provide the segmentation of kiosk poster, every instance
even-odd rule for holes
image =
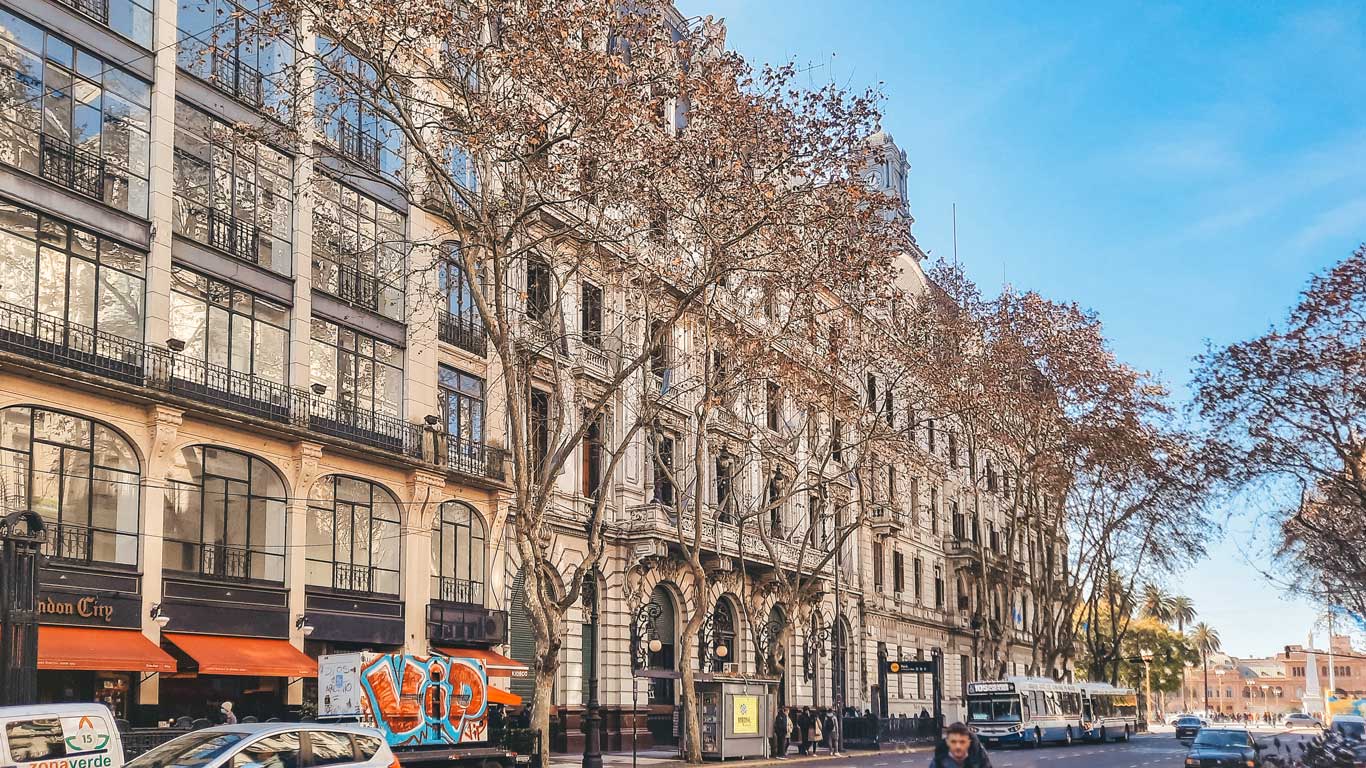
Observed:
[[[757,735],[759,731],[758,725],[759,709],[757,696],[732,695],[732,713],[733,719],[732,732],[737,735]]]
[[[319,698],[318,715],[325,717],[349,717],[361,715],[359,679],[360,675],[361,653],[324,655],[319,659]]]

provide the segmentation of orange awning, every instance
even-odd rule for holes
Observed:
[[[501,704],[507,706],[520,706],[523,700],[520,696],[496,687],[490,685],[487,689],[487,701],[491,704]]]
[[[39,627],[38,668],[52,670],[175,672],[177,668],[176,661],[138,631],[84,627],[43,625]]]
[[[483,662],[489,676],[496,677],[507,677],[516,674],[520,676],[525,674],[528,670],[527,665],[493,651],[482,649],[447,647],[437,646],[435,650],[445,655],[456,658],[467,658],[476,659]]]
[[[164,633],[163,637],[197,662],[199,674],[276,677],[316,677],[318,673],[317,662],[300,651],[285,640],[274,639]]]

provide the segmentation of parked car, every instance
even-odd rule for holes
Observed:
[[[1246,728],[1212,727],[1201,728],[1192,744],[1185,761],[1186,766],[1200,766],[1204,768],[1219,768],[1225,766],[1243,768],[1260,765],[1260,747]]]
[[[344,763],[350,768],[397,768],[398,764],[383,736],[375,729],[357,725],[302,723],[254,723],[211,727],[191,732],[151,749],[126,764],[128,768],[245,768],[250,765],[265,768],[297,768]]]
[[[99,765],[105,768],[121,768],[125,765],[122,743],[110,710],[100,703],[27,705],[0,708],[0,765],[10,766],[74,764]],[[68,758],[80,758],[72,762]]]
[[[1181,713],[1170,716],[1167,720],[1167,725],[1174,726],[1176,725],[1178,721],[1184,718],[1195,717],[1192,713]]]
[[[1366,718],[1354,715],[1335,715],[1331,721],[1329,730],[1342,736],[1344,740],[1351,742],[1360,742],[1366,739]]]
[[[1284,721],[1284,725],[1289,728],[1309,728],[1307,727],[1323,728],[1322,720],[1315,716],[1304,713],[1292,713],[1287,716]]]
[[[1182,744],[1189,744],[1193,742],[1200,730],[1206,724],[1200,718],[1188,715],[1177,720],[1175,724],[1175,736]]]

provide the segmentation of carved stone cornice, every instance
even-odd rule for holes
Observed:
[[[148,406],[146,412],[147,418],[146,422],[149,438],[148,464],[163,468],[171,459],[170,452],[177,441],[179,429],[183,422],[183,410],[159,404]]]

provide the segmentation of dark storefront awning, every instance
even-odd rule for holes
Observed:
[[[482,649],[436,646],[435,650],[445,655],[457,658],[470,658],[479,660],[483,663],[489,677],[498,677],[525,676],[529,670],[525,664],[490,650]]]
[[[136,630],[44,625],[39,627],[38,668],[48,670],[63,670],[145,672],[176,672],[177,666],[174,659]]]
[[[317,663],[285,640],[279,639],[164,633],[162,637],[196,662],[199,674],[275,677],[316,677],[318,673]]]

